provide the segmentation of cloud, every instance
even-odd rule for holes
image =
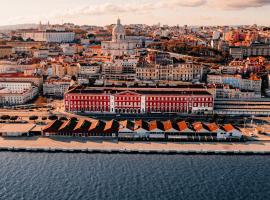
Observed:
[[[203,7],[203,6],[214,9],[228,10],[233,9],[242,9],[256,7],[262,7],[270,4],[270,0],[157,0],[153,2],[145,1],[139,4],[133,1],[129,1],[123,4],[107,3],[96,5],[83,6],[81,7],[71,9],[66,12],[62,12],[58,14],[58,16],[65,17],[75,17],[79,15],[85,15],[90,16],[119,14],[134,13],[149,13],[159,9],[177,9],[181,7]]]
[[[270,5],[270,0],[208,0],[208,4],[209,6],[213,6],[222,9],[241,9],[250,8],[263,7],[269,5]]]
[[[182,8],[200,8],[204,9],[203,12],[209,11],[209,9],[215,10],[218,9],[222,11],[231,10],[239,10],[249,8],[255,8],[262,7],[270,5],[270,0],[142,0],[138,1],[128,0],[130,1],[125,1],[121,4],[117,4],[111,1],[106,1],[104,3],[85,5],[68,9],[69,10],[56,10],[52,11],[49,15],[41,16],[28,16],[27,18],[19,19],[11,19],[8,21],[15,21],[26,22],[42,20],[43,21],[59,19],[66,20],[74,21],[82,17],[107,15],[108,16],[126,15],[131,14],[150,16],[156,13],[163,13],[161,12],[155,12],[163,9],[176,11]]]
[[[207,2],[207,0],[168,0],[164,2],[167,2],[168,6],[186,7],[198,7],[206,4]]]
[[[197,7],[206,6],[211,8],[228,9],[241,9],[250,8],[263,7],[269,5],[270,5],[270,0],[167,0],[163,0],[169,3],[167,4],[176,7]]]
[[[106,4],[99,5],[95,5],[79,7],[72,9],[69,10],[63,13],[63,12],[57,14],[63,17],[74,17],[79,15],[81,16],[88,15],[86,16],[101,15],[107,15],[123,13],[124,14],[129,12],[142,13],[148,11],[150,11],[154,8],[149,4],[136,5],[130,4],[120,5],[109,3],[104,3]]]
[[[228,9],[240,9],[262,7],[269,5],[270,5],[270,0],[168,0],[169,4],[180,7],[182,6],[191,7],[198,7],[206,5],[207,6],[211,8]]]
[[[147,2],[139,4],[138,3],[130,2],[124,3],[120,5],[118,4],[110,3],[106,3],[98,5],[85,6],[72,9],[69,10],[63,13],[64,12],[58,13],[63,17],[72,17],[78,15],[105,15],[116,14],[137,13],[143,13],[155,11],[155,10],[160,9],[176,8],[183,7],[196,7],[204,5],[207,3],[207,0],[158,0],[153,3],[154,2]]]

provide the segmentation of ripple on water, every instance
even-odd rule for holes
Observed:
[[[199,200],[210,199],[222,199],[227,200],[235,199],[240,200],[257,199],[268,199],[270,192],[270,175],[269,171],[270,163],[270,156],[239,156],[173,155],[148,155],[98,154],[70,154],[20,153],[0,152],[0,193],[1,199],[9,200],[26,199],[37,199],[48,200],[52,199],[63,200],[70,199],[74,200],[79,199],[104,199],[108,200],[125,199],[133,200],[142,199],[195,199]]]

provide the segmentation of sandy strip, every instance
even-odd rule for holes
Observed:
[[[89,149],[94,150],[111,150],[132,151],[136,150],[147,151],[233,151],[256,152],[266,152],[270,153],[270,142],[265,141],[261,141],[241,143],[181,143],[154,142],[128,142],[106,141],[91,141],[82,139],[60,138],[49,138],[33,137],[31,138],[0,138],[0,148],[35,148],[46,149],[50,148],[57,149],[74,149],[85,150]]]

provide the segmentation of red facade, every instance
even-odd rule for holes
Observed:
[[[65,106],[66,110],[71,111],[80,111],[99,112],[109,112],[110,104],[109,106],[110,100],[110,96],[108,95],[90,94],[92,95],[83,94],[85,95],[78,94],[74,94],[72,95],[66,95],[65,98]]]
[[[131,91],[122,91],[118,93],[117,91],[100,91],[102,90],[87,92],[77,92],[76,90],[70,92],[65,95],[65,107],[66,111],[75,112],[79,112],[83,111],[90,112],[99,112],[122,113],[148,113],[161,112],[168,113],[172,112],[175,113],[192,113],[209,111],[213,111],[213,98],[211,94],[205,91],[187,92],[167,92],[163,90],[161,91]]]

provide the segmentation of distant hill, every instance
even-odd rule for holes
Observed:
[[[0,26],[0,30],[11,30],[22,29],[37,28],[38,26],[38,24],[19,24],[17,25],[8,25]]]

